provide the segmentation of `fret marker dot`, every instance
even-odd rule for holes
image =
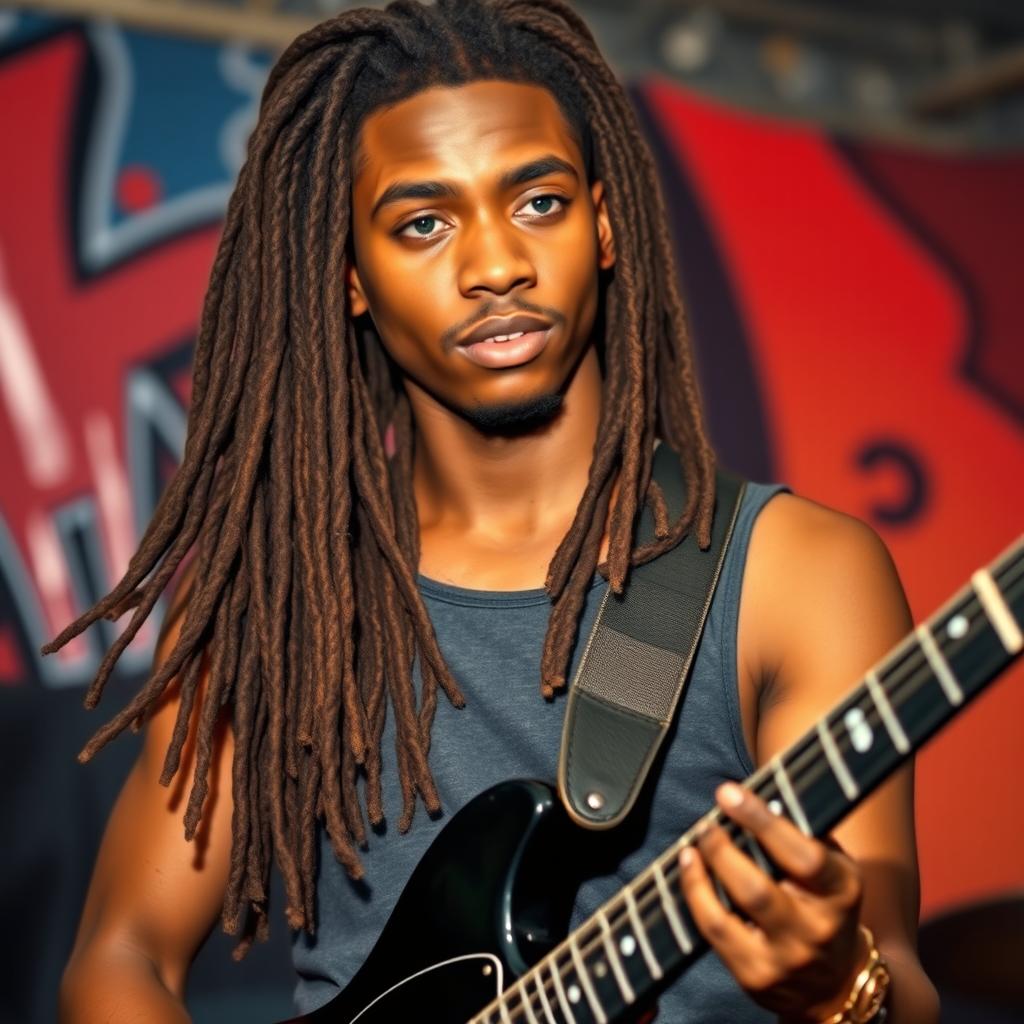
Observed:
[[[636,951],[636,941],[632,935],[625,935],[620,941],[619,947],[622,954],[627,957],[631,956]]]
[[[582,994],[580,988],[574,984],[568,986],[566,993],[570,1002],[577,1003],[580,1001]]]
[[[603,961],[597,961],[593,967],[593,974],[598,978],[604,978],[607,973],[607,964]]]
[[[783,807],[781,803],[777,798],[769,801],[767,805],[769,810],[774,814],[778,816],[782,814],[783,810]]]
[[[957,614],[951,618],[947,624],[947,631],[949,636],[954,639],[958,639],[964,636],[968,632],[969,624],[967,617],[961,614]]]
[[[843,720],[853,747],[858,753],[865,753],[873,744],[873,732],[861,708],[853,707],[846,712]]]

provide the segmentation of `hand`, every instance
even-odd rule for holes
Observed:
[[[858,925],[863,883],[857,865],[837,847],[803,835],[789,820],[772,813],[755,794],[731,782],[720,786],[716,794],[721,810],[750,833],[786,877],[777,883],[733,843],[722,826],[712,826],[698,841],[696,848],[684,849],[680,855],[681,888],[698,928],[740,984],[757,1003],[789,1022],[822,1021],[841,1009],[868,954]],[[712,870],[734,905],[749,917],[749,922],[722,906],[707,869]]]

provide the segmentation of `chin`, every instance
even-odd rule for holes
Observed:
[[[514,437],[529,433],[551,423],[561,412],[564,397],[558,392],[549,392],[535,396],[514,401],[459,408],[458,413],[474,427],[482,433],[495,436]]]

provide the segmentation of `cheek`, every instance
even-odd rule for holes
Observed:
[[[440,339],[447,325],[432,298],[433,294],[422,279],[412,283],[394,274],[379,282],[370,301],[370,313],[382,347],[405,375],[423,381],[434,378],[438,372],[450,374],[451,368],[446,369]]]
[[[368,312],[385,348],[395,361],[402,367],[421,347],[414,339],[432,336],[431,332],[435,327],[431,315],[436,304],[431,301],[431,289],[425,286],[424,278],[406,275],[402,269],[394,266],[376,266],[369,260],[361,277],[363,290],[368,306]]]
[[[577,313],[577,332],[581,335],[589,335],[595,321],[599,298],[599,270],[597,266],[597,247],[584,242],[582,247],[587,253],[579,252],[573,261],[564,263],[555,271],[563,278],[563,293],[567,298]]]

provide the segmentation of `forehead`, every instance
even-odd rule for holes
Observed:
[[[500,154],[510,160],[536,151],[553,152],[580,166],[581,157],[572,132],[556,100],[548,90],[536,84],[485,80],[456,86],[430,87],[390,107],[375,111],[363,122],[357,142],[354,185],[361,190],[379,191],[395,178],[417,174],[466,179],[499,174],[502,168],[493,162]]]

